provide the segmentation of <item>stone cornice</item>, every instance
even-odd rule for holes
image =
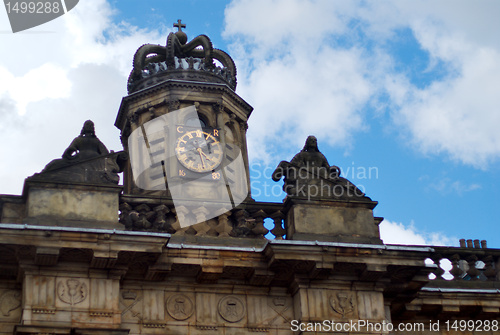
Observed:
[[[138,91],[131,94],[123,98],[119,108],[118,114],[115,122],[115,126],[120,129],[123,129],[125,119],[124,110],[129,103],[145,97],[156,92],[168,89],[174,87],[176,88],[191,89],[206,91],[220,91],[230,98],[232,102],[241,107],[247,112],[247,117],[249,117],[253,109],[248,103],[239,96],[229,87],[225,84],[189,81],[175,80],[171,79],[165,81]]]

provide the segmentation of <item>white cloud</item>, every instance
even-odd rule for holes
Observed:
[[[419,245],[458,246],[458,238],[447,236],[439,232],[423,232],[418,230],[412,221],[409,226],[402,223],[385,220],[379,225],[381,237],[385,244]]]
[[[290,154],[303,144],[308,135],[314,134],[323,142],[333,145],[349,142],[353,133],[365,129],[364,108],[375,92],[370,80],[371,72],[369,63],[374,58],[367,58],[364,50],[356,47],[336,48],[323,42],[329,34],[341,34],[347,32],[347,23],[340,13],[343,8],[349,12],[352,5],[340,6],[329,1],[235,1],[226,11],[226,26],[225,35],[237,39],[229,50],[238,65],[238,92],[248,100],[258,112],[249,120],[249,150],[253,157],[268,158],[274,149],[265,143],[290,143],[290,151],[281,154]]]
[[[242,42],[255,46],[251,50],[252,58],[269,59],[275,56],[279,57],[284,53],[290,53],[298,51],[293,47],[295,43],[299,47],[306,45],[317,46],[327,34],[341,34],[347,32],[347,23],[342,13],[346,11],[352,11],[353,5],[346,2],[338,2],[327,0],[310,1],[296,0],[238,0],[233,2],[225,9],[225,29],[224,34],[229,37],[237,36]],[[302,53],[311,55],[310,49],[302,49]]]
[[[33,102],[37,102],[44,99],[51,99],[68,97],[71,89],[71,83],[66,76],[66,71],[62,68],[52,63],[48,62],[36,68],[29,70],[24,76],[16,77],[4,68],[0,69],[2,77],[4,78],[2,87],[0,87],[0,91],[6,92],[16,103],[19,114],[24,115],[28,104]]]
[[[497,128],[500,123],[500,96],[496,90],[500,85],[500,65],[497,60],[500,56],[500,40],[490,32],[500,29],[500,23],[496,16],[500,11],[500,3],[496,1],[484,1],[479,5],[464,1],[438,1],[405,2],[395,1],[397,17],[406,19],[406,23],[400,20],[399,25],[405,25],[411,29],[421,48],[430,54],[429,72],[440,66],[448,68],[449,74],[425,88],[418,88],[407,80],[395,79],[400,85],[386,85],[387,89],[397,107],[394,114],[396,122],[411,133],[411,142],[424,153],[440,154],[445,153],[453,159],[475,167],[484,168],[491,162],[500,158],[500,133]],[[371,20],[375,27],[379,22],[376,18]],[[397,23],[386,16],[386,22]],[[401,74],[394,74],[397,78]]]
[[[459,240],[455,237],[451,237],[439,232],[423,232],[416,228],[413,221],[408,226],[401,223],[383,220],[379,227],[381,238],[385,244],[410,245],[450,246],[458,247]],[[443,259],[439,262],[441,267],[445,272],[442,277],[450,281],[453,277],[449,272],[452,268],[451,263],[448,259]],[[435,264],[432,260],[428,258],[425,264]],[[429,279],[435,279],[435,274],[430,274]]]
[[[126,96],[126,83],[135,50],[144,43],[164,43],[165,32],[141,30],[124,24],[112,24],[113,10],[105,0],[86,0],[81,2],[67,14],[44,25],[25,32],[1,35],[3,52],[0,56],[0,114],[2,118],[0,137],[0,179],[2,183],[2,193],[21,194],[24,178],[38,172],[53,159],[60,157],[64,150],[79,133],[84,121],[91,118],[95,123],[97,136],[112,150],[121,150],[118,130],[113,126],[122,96]],[[0,30],[9,31],[8,20],[0,17]]]
[[[426,188],[432,190],[437,191],[443,195],[455,194],[461,196],[469,192],[481,189],[482,188],[481,184],[475,183],[469,183],[458,180],[453,180],[449,177],[445,177],[435,178],[431,180],[429,176],[426,175],[419,178],[419,180],[428,183]]]
[[[410,84],[406,86],[406,99],[400,100],[399,109],[396,113],[397,121],[411,131],[414,143],[425,153],[448,153],[450,157],[464,163],[478,167],[485,167],[491,161],[500,158],[500,133],[497,128],[500,123],[500,97],[496,88],[500,87],[500,64],[496,61],[500,56],[500,50],[496,50],[483,48],[475,51],[459,63],[459,74],[435,83],[424,89],[418,89]],[[398,88],[397,96],[401,95],[401,87]]]
[[[414,147],[425,153],[444,155],[460,162],[480,168],[485,168],[500,157],[500,96],[497,91],[500,84],[500,41],[491,31],[500,30],[500,21],[496,17],[500,10],[500,1],[483,1],[480,5],[469,1],[329,1],[235,0],[226,10],[225,35],[235,40],[231,50],[239,68],[239,92],[249,100],[260,113],[252,117],[249,135],[250,148],[261,158],[274,152],[263,145],[264,140],[291,142],[296,147],[308,133],[315,133],[332,145],[346,145],[354,134],[366,128],[366,106],[383,92],[387,92],[393,121]],[[406,68],[395,70],[392,51],[387,44],[403,29],[410,30],[430,60],[425,71],[429,76],[434,71],[445,73],[424,87],[413,84]]]
[[[321,55],[316,59],[294,58],[284,62],[275,61],[259,65],[252,73],[248,82],[241,84],[240,90],[253,104],[258,112],[250,120],[250,151],[257,149],[255,155],[261,155],[259,148],[265,148],[264,144],[279,141],[280,145],[286,142],[301,147],[307,136],[313,134],[322,139],[326,139],[329,144],[337,144],[350,138],[353,131],[363,128],[362,106],[368,102],[371,92],[370,84],[358,71],[363,65],[358,51],[354,50],[335,52],[329,48],[319,51]],[[338,80],[334,78],[348,78],[348,80]]]

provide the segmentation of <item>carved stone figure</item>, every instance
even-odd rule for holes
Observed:
[[[90,120],[86,120],[79,136],[75,138],[64,152],[61,159],[56,159],[47,164],[41,173],[33,175],[30,179],[49,181],[84,182],[97,183],[110,183],[117,184],[119,180],[118,173],[122,171],[129,156],[124,152],[110,153],[104,144],[96,137],[95,132],[94,123]]]
[[[273,181],[278,181],[284,176],[284,184],[283,189],[287,194],[287,196],[309,198],[322,198],[326,199],[331,198],[353,198],[371,200],[364,193],[348,180],[340,176],[341,172],[339,167],[334,165],[330,166],[325,156],[319,151],[316,137],[309,135],[302,150],[294,156],[291,162],[281,161],[272,175]]]
[[[312,174],[316,173],[319,176],[326,178],[332,177],[332,178],[340,176],[340,169],[336,166],[330,166],[325,156],[318,150],[317,140],[315,136],[308,136],[305,143],[304,148],[297,154],[293,158],[290,163],[291,164],[305,169]]]
[[[91,158],[97,156],[101,156],[109,153],[109,152],[103,143],[96,137],[94,124],[91,120],[87,120],[84,124],[79,137],[75,138],[68,148],[64,151],[63,158],[70,160],[77,159],[81,160]]]
[[[96,137],[95,132],[94,123],[90,120],[86,120],[79,136],[75,138],[69,146],[64,152],[61,159],[54,160],[47,165],[42,172],[58,169],[67,166],[93,158],[109,154],[108,150],[102,142]]]

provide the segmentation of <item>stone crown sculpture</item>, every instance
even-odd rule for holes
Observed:
[[[181,30],[187,26],[179,21],[173,26],[178,28],[177,32],[168,34],[166,46],[151,44],[142,45],[136,52],[133,61],[133,69],[128,80],[128,94],[170,79],[176,79],[201,82],[213,82],[226,84],[235,91],[236,85],[236,68],[233,60],[228,54],[221,50],[213,48],[211,40],[205,35],[199,35],[187,44],[187,35]],[[218,61],[223,67],[215,65],[214,60]]]

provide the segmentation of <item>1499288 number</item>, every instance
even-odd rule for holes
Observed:
[[[55,14],[59,13],[61,9],[60,6],[60,2],[56,1],[52,2],[25,2],[14,1],[5,3],[6,8],[8,14],[13,13],[19,13],[23,14],[27,13],[34,14],[44,14],[55,13]]]
[[[487,332],[491,331],[495,332],[499,330],[499,320],[447,320],[445,323],[447,331],[453,330],[458,332],[458,331],[462,332],[466,331],[473,332],[481,332],[485,331]]]

